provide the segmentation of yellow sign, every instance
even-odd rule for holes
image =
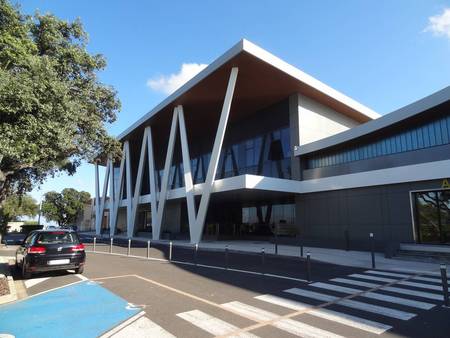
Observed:
[[[444,179],[442,182],[442,188],[445,189],[450,189],[450,183],[448,179]]]

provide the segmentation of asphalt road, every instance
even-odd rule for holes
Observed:
[[[112,246],[114,255],[109,254],[110,247],[97,242],[96,253],[88,253],[86,269],[82,277],[96,282],[102,287],[142,310],[139,319],[122,329],[122,336],[132,337],[151,332],[152,337],[209,337],[213,336],[288,337],[296,336],[325,337],[448,337],[450,332],[450,309],[442,307],[439,279],[435,276],[413,275],[389,275],[396,272],[374,271],[311,262],[311,283],[306,282],[306,264],[304,260],[279,258],[266,256],[263,263],[261,255],[249,255],[230,253],[227,260],[224,252],[198,252],[196,259],[192,249],[174,248],[172,254],[173,263],[167,262],[168,248],[164,246],[151,248],[148,260],[146,246],[131,249],[130,255],[137,257],[127,257],[127,245]],[[73,273],[39,274],[26,282],[28,295],[32,295],[70,284],[84,283]]]

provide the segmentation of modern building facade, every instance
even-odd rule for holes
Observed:
[[[207,239],[268,239],[277,234],[282,239],[338,248],[350,241],[355,248],[367,247],[369,233],[374,233],[380,247],[393,243],[450,243],[450,105],[450,87],[382,117],[368,108],[317,80],[246,40],[242,40],[126,130],[119,137],[124,146],[121,163],[108,162],[96,164],[96,180],[95,225],[97,234],[107,230],[111,235],[146,236],[156,239],[171,238],[186,239],[194,243]],[[100,166],[105,166],[105,177],[101,194],[98,171]]]

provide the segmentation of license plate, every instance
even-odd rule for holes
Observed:
[[[48,261],[48,265],[61,265],[68,264],[70,263],[70,259],[61,259],[57,260],[52,260]]]

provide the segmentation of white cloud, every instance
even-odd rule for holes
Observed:
[[[196,75],[205,68],[207,67],[207,64],[189,63],[183,63],[179,72],[166,75],[162,75],[152,78],[147,81],[147,86],[153,90],[159,92],[170,94],[180,87]]]
[[[450,39],[450,8],[445,8],[441,14],[429,17],[428,20],[429,21],[428,25],[425,29],[426,32],[431,32],[435,35],[440,36],[445,36]]]

